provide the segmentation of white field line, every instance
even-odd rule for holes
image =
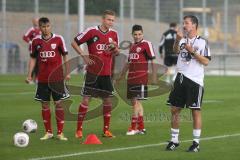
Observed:
[[[203,103],[223,103],[225,101],[221,100],[203,100]]]
[[[28,159],[31,160],[46,160],[62,158],[72,157],[84,155],[88,155],[101,153],[105,153],[119,151],[129,150],[145,148],[160,146],[168,144],[166,143],[168,142],[163,142],[161,143],[153,144],[141,145],[129,147],[125,147],[109,149],[100,150],[94,151],[84,152],[80,152],[68,154],[64,154],[60,155],[50,156],[34,158]],[[236,133],[236,134],[227,135],[223,135],[210,137],[201,138],[201,141],[207,141],[217,139],[221,139],[225,138],[232,137],[240,136],[240,133]],[[193,140],[191,139],[192,140],[186,140],[180,142],[182,143],[190,142]]]

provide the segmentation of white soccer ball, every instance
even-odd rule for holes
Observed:
[[[36,132],[37,128],[37,124],[35,120],[29,119],[27,121],[26,119],[23,123],[22,128],[23,126],[23,131],[27,133],[31,133]]]
[[[13,138],[14,142],[14,145],[18,147],[24,147],[28,146],[29,142],[29,137],[26,133],[22,132],[19,132],[15,134]]]

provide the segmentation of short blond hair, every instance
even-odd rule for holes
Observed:
[[[105,10],[102,15],[102,16],[104,19],[106,15],[116,16],[116,15],[115,11],[111,10]]]

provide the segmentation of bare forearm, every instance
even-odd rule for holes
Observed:
[[[69,75],[70,73],[70,65],[68,61],[68,57],[66,56],[67,55],[63,56],[63,59],[65,70],[66,75]]]
[[[153,74],[157,74],[157,71],[159,64],[158,64],[156,59],[155,59],[151,61],[152,72]]]
[[[119,79],[120,79],[124,78],[129,68],[129,63],[126,63],[123,68],[120,74]]]
[[[159,65],[160,64],[158,64],[156,59],[155,59],[151,61],[152,73],[152,83],[155,84],[157,83],[157,72]]]
[[[85,55],[84,54],[84,52],[78,45],[74,40],[71,44],[73,48],[77,53],[78,54],[81,56]]]
[[[206,66],[208,65],[209,61],[209,59],[199,54],[194,52],[194,53],[191,54],[202,64]]]
[[[179,45],[180,40],[175,40],[173,47],[173,52],[178,54],[180,50]]]
[[[28,77],[31,77],[31,75],[36,63],[36,59],[35,58],[31,58],[29,59],[28,70]]]

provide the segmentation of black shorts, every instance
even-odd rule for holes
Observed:
[[[139,84],[128,84],[127,87],[127,98],[130,99],[137,98],[135,99],[142,100],[146,100],[148,96],[148,87],[147,85]]]
[[[113,96],[113,89],[112,80],[110,75],[108,76],[101,76],[92,74],[88,72],[87,72],[85,76],[85,80],[81,93],[82,97],[83,96],[97,97],[106,98],[110,96]]]
[[[164,59],[164,64],[169,67],[172,66],[176,65],[177,63],[178,56],[176,54],[172,54],[170,55],[166,55]]]
[[[37,89],[35,97],[35,100],[40,101],[50,101],[51,96],[54,101],[63,100],[69,98],[70,96],[65,86],[64,82],[60,82],[56,83],[50,83],[52,84],[44,83],[38,83],[37,85]]]
[[[184,74],[178,73],[176,78],[174,84],[173,88],[169,96],[169,98],[167,102],[168,105],[184,108],[184,107],[188,107],[192,109],[199,109],[201,108],[202,100],[204,92],[204,88],[200,85],[188,78],[183,75]]]

